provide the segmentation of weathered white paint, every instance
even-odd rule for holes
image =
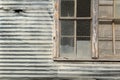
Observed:
[[[120,67],[119,63],[112,63],[82,62],[55,62],[52,57],[54,48],[53,43],[53,38],[55,35],[53,30],[54,24],[54,15],[53,17],[54,11],[54,1],[52,0],[0,0],[0,78],[8,78],[11,80],[10,78],[20,78],[22,79],[24,77],[28,78],[32,78],[53,77],[66,77],[68,78],[73,77],[77,78],[80,77],[91,78],[95,78],[93,80],[96,78],[115,79],[120,79]],[[15,13],[13,9],[22,9],[25,11],[20,13]],[[96,35],[95,34],[94,39],[96,39]],[[92,43],[96,45],[95,41]],[[78,80],[83,80],[81,79],[75,79]],[[86,80],[90,80],[91,79],[84,79]]]

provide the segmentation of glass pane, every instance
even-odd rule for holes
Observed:
[[[77,35],[78,37],[83,36],[90,36],[90,20],[80,20],[78,21],[77,22]]]
[[[61,16],[64,17],[70,17],[74,16],[74,0],[61,0]]]
[[[104,17],[102,18],[107,17],[113,17],[113,6],[99,6],[99,17]]]
[[[120,54],[120,22],[119,21],[115,23],[115,37],[116,41],[115,46],[116,50],[115,48],[117,54]]]
[[[66,37],[62,37],[61,40],[60,51],[60,55],[61,57],[65,57],[74,58],[72,57],[76,56],[74,52],[75,52],[74,49],[74,38]]]
[[[90,36],[90,20],[81,20],[77,21],[77,57],[81,59],[91,59],[91,49]]]
[[[120,40],[120,22],[116,22],[118,23],[115,23],[115,38],[116,40]]]
[[[91,0],[77,0],[77,17],[89,17],[90,15],[91,9],[90,11],[91,7],[90,9],[91,5]]]
[[[102,40],[104,41],[99,41],[99,53],[101,56],[109,54],[107,55],[112,54],[113,54],[112,45],[112,41],[106,41]]]
[[[117,40],[115,43],[115,49],[116,47],[115,51],[116,49],[116,54],[120,54],[120,40]]]
[[[112,43],[112,22],[110,21],[102,21],[100,22],[99,23],[99,30],[98,28],[99,32],[99,50],[100,58],[103,59],[101,58],[107,59],[107,56],[111,54],[113,54],[113,50],[112,46],[113,48]]]
[[[106,22],[99,24],[99,40],[112,40],[112,22],[107,22],[106,20]]]
[[[64,35],[73,36],[74,34],[74,21],[68,21],[62,20],[61,23],[61,34]]]
[[[120,17],[120,0],[115,0],[115,17]]]
[[[81,59],[91,59],[91,44],[90,40],[81,40],[77,38],[77,57]]]
[[[112,5],[113,4],[113,0],[99,0],[99,4],[105,4]]]

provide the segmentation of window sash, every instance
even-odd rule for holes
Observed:
[[[120,17],[117,17],[116,14],[116,1],[118,0],[112,0],[113,2],[114,3],[107,5],[109,4],[99,4],[99,8],[101,6],[106,7],[107,6],[111,6],[113,8],[112,15],[113,16],[105,17],[106,16],[102,17],[99,16],[99,21],[100,23],[104,21],[109,22],[111,22],[112,30],[112,41],[111,39],[112,45],[112,54],[107,54],[102,55],[102,54],[99,53],[99,55],[101,55],[100,58],[103,57],[101,58],[105,58],[114,59],[112,58],[116,59],[114,58],[118,59],[116,58],[117,54],[118,56],[120,55],[118,54],[116,48],[117,50],[116,43],[117,43],[116,36],[116,22],[119,22],[119,25],[120,23],[119,21],[120,21]],[[110,55],[111,55],[113,56],[111,57]],[[100,39],[99,41],[101,41]],[[103,41],[105,41],[104,39]],[[100,26],[99,25],[99,27],[100,27]],[[108,41],[109,41],[109,40],[108,39]],[[120,58],[120,57],[119,57],[119,58]]]
[[[74,7],[75,9],[74,9],[74,16],[73,17],[70,16],[70,17],[64,17],[60,15],[59,17],[59,21],[62,21],[62,20],[73,20],[75,24],[74,24],[74,28],[75,30],[74,30],[74,41],[75,41],[74,46],[76,47],[74,49],[76,54],[78,52],[76,51],[77,47],[76,44],[77,44],[76,39],[77,38],[76,32],[77,33],[76,31],[77,31],[76,28],[77,27],[77,22],[78,20],[89,20],[92,21],[93,18],[92,18],[92,14],[93,12],[92,12],[92,4],[90,4],[91,5],[91,8],[90,9],[91,9],[90,14],[91,16],[90,17],[77,17],[77,11],[76,8],[77,8],[77,0],[74,0],[76,2],[74,3]],[[61,14],[61,5],[60,5],[60,8],[59,9],[60,11],[59,14]],[[73,36],[62,36],[62,37],[73,37]],[[91,22],[90,28],[91,28],[92,25],[92,22]],[[79,36],[79,37],[84,37],[84,36]],[[60,4],[61,4],[61,0],[60,0]],[[59,38],[59,42],[61,37]],[[92,3],[92,0],[91,0],[91,3]],[[85,37],[88,37],[88,36],[85,36]],[[61,26],[61,25],[58,25]],[[59,56],[62,57],[62,56]],[[90,36],[91,37],[91,35]],[[59,50],[59,51],[61,51]],[[60,54],[60,52],[59,53]],[[60,29],[61,30],[61,29]],[[91,29],[90,29],[91,30]],[[61,33],[60,33],[61,34]],[[90,41],[91,42],[91,41]],[[59,44],[60,45],[60,44]],[[59,48],[60,49],[60,48]],[[90,57],[91,57],[91,56]]]

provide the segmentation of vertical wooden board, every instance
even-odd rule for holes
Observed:
[[[93,14],[92,18],[93,16],[92,25],[92,57],[96,59],[96,57],[97,59],[99,55],[98,52],[98,4],[99,0],[93,0],[93,7],[92,5],[93,10]]]

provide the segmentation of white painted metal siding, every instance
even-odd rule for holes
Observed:
[[[53,46],[52,41],[52,37],[53,17],[53,1],[51,0],[0,0],[0,77],[53,77],[55,73],[54,68],[52,64],[52,48]],[[19,9],[23,10],[23,12],[17,13],[13,10],[16,10]]]
[[[120,77],[120,67],[119,62],[117,63],[104,63],[98,62],[100,63],[94,62],[85,62],[87,63],[79,62],[54,62],[52,58],[53,50],[53,42],[52,38],[54,21],[53,14],[54,13],[53,0],[0,0],[0,78],[6,78],[4,77],[11,78],[20,78],[25,77],[29,78],[40,77],[72,77],[99,78],[106,78],[111,79],[115,78],[119,79]],[[14,11],[18,9],[23,10],[23,11],[19,13],[18,13]]]

